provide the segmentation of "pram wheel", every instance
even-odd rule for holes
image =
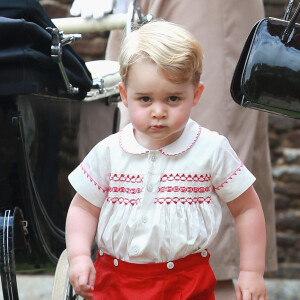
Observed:
[[[55,273],[54,282],[52,292],[52,300],[83,300],[83,298],[75,293],[75,292],[69,281],[68,276],[68,269],[69,267],[67,257],[67,253],[66,249],[65,249],[60,256],[59,260],[58,261]]]

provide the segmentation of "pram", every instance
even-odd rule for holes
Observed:
[[[0,165],[1,169],[0,178],[0,210],[1,278],[4,299],[19,299],[16,278],[16,271],[31,272],[29,271],[53,270],[63,249],[65,249],[64,226],[67,210],[74,193],[67,183],[67,175],[81,160],[78,144],[89,118],[87,111],[91,108],[99,111],[100,121],[97,130],[99,140],[118,130],[118,112],[117,103],[119,99],[117,84],[120,80],[118,63],[106,61],[88,62],[88,69],[84,62],[68,44],[77,39],[77,35],[61,35],[38,3],[33,1],[5,1],[0,4],[0,36],[1,40],[0,51]]]

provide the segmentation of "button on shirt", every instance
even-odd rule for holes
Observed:
[[[134,136],[132,124],[127,125],[121,132],[110,136],[96,145],[77,168],[68,176],[72,185],[79,194],[92,204],[101,208],[96,239],[99,248],[108,254],[122,260],[135,263],[167,262],[175,260],[197,252],[201,252],[208,247],[218,232],[221,220],[221,209],[219,201],[229,202],[236,198],[252,185],[255,179],[239,159],[229,144],[226,138],[199,125],[190,118],[181,136],[172,144],[157,150],[149,150],[139,145]]]

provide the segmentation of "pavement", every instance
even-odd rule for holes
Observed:
[[[17,275],[17,280],[19,296],[19,300],[51,300],[52,287],[54,278],[54,276],[50,275]],[[269,300],[300,300],[300,280],[274,279],[266,279],[266,284],[268,292],[268,296]],[[2,294],[0,291],[0,300],[4,300]],[[64,300],[62,299],[56,299],[59,300]]]
[[[17,275],[17,283],[19,296],[19,300],[51,300],[52,288],[54,279],[54,275]],[[0,300],[3,300],[2,289],[1,286]],[[59,299],[62,300],[64,299]]]

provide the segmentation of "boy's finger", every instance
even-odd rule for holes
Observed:
[[[240,289],[237,287],[235,288],[236,300],[242,300],[242,297]]]
[[[254,299],[252,299],[251,293],[248,291],[243,291],[242,296],[242,300],[254,300]],[[258,300],[256,298],[255,300]]]
[[[79,276],[78,280],[78,284],[81,286],[87,285],[87,276],[81,276],[83,275]]]
[[[252,296],[251,300],[259,300],[259,296],[255,295],[252,294]]]
[[[85,299],[89,300],[93,299],[93,295],[92,292],[85,292],[81,291],[80,293],[77,293]]]
[[[95,279],[96,277],[96,273],[94,269],[93,269],[90,274],[89,279],[89,285],[92,291],[94,289]]]
[[[85,299],[93,299],[93,294],[91,290],[90,289],[89,285],[85,283],[86,284],[82,283],[79,283],[79,280],[78,282],[78,286],[76,288],[74,287],[76,293],[81,296]]]

